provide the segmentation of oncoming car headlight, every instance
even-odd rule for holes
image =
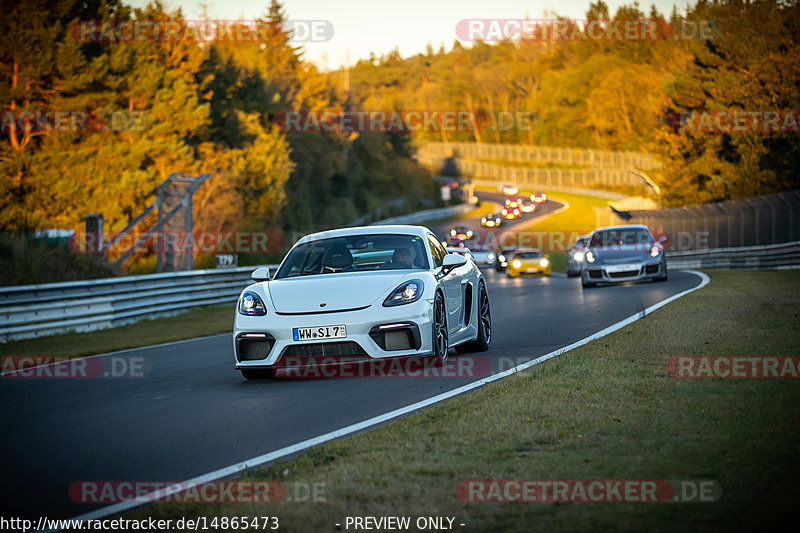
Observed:
[[[515,268],[520,268],[522,264],[520,260],[515,260],[512,262],[512,266]]]
[[[495,259],[495,254],[490,252],[487,256],[487,261],[489,262],[493,262]]]
[[[584,259],[584,253],[582,252],[575,252],[573,255],[573,260],[577,262],[582,262]]]
[[[660,249],[656,246],[654,245],[650,250],[650,256],[652,257],[656,257],[659,255],[660,251]]]
[[[383,303],[383,306],[394,306],[412,303],[420,299],[422,295],[424,286],[421,280],[411,280],[406,282],[405,282],[392,291]]]
[[[263,302],[259,296],[252,292],[244,292],[240,300],[239,309],[240,314],[252,316],[262,316],[266,315],[266,309]]]
[[[588,251],[590,252],[586,252],[585,257],[588,263],[594,263],[596,260],[596,256],[592,253],[594,252]]]
[[[544,267],[548,266],[549,262],[549,260],[545,258],[540,261],[540,266]]]

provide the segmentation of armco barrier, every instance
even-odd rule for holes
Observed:
[[[193,307],[221,303],[233,303],[243,288],[250,283],[250,275],[256,266],[227,269],[202,270],[47,284],[8,287],[0,288],[0,342],[43,336],[72,331],[83,332],[123,325],[146,318],[175,314]],[[268,265],[272,270],[278,265]]]
[[[413,213],[381,220],[373,222],[371,225],[416,224],[419,224],[426,221],[445,218],[460,215],[466,213],[476,206],[473,204],[460,204],[453,206],[444,208],[432,209]]]
[[[666,254],[668,268],[672,269],[695,268],[707,268],[730,269],[742,268],[751,269],[781,269],[800,268],[800,241],[762,246],[711,249],[674,252]]]

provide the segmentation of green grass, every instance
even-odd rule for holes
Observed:
[[[9,356],[76,356],[89,355],[210,335],[231,332],[233,325],[234,308],[233,304],[200,307],[179,315],[157,318],[115,328],[84,333],[73,333],[11,342],[0,345],[0,355]]]
[[[225,505],[163,504],[133,512],[137,517],[279,515],[282,530],[295,531],[331,531],[348,516],[451,515],[469,531],[721,531],[765,531],[794,522],[800,472],[796,449],[800,438],[798,380],[680,380],[666,376],[665,361],[676,355],[796,356],[800,340],[800,272],[713,271],[710,285],[615,333],[514,376],[368,432],[315,447],[295,459],[283,461],[257,472],[253,479],[326,484],[326,502]],[[464,503],[455,496],[458,482],[473,479],[614,479],[715,480],[722,486],[722,499],[712,503]]]

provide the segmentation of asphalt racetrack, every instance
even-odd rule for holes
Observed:
[[[6,488],[3,506],[3,516],[71,518],[103,506],[76,502],[68,491],[75,482],[95,480],[182,481],[264,454],[445,392],[582,339],[675,294],[699,285],[698,275],[672,271],[668,282],[618,285],[582,290],[579,278],[531,277],[512,280],[490,268],[485,268],[493,314],[494,338],[490,351],[480,354],[450,355],[451,363],[470,357],[469,372],[456,372],[454,376],[378,377],[245,381],[234,368],[230,336],[222,335],[116,353],[114,360],[142,369],[143,377],[76,379],[0,379],[0,401],[4,436],[2,440],[3,474]]]

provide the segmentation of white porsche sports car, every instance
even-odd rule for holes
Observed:
[[[294,245],[282,262],[273,279],[265,266],[255,270],[251,276],[256,282],[242,291],[237,304],[233,334],[235,365],[247,379],[270,377],[289,360],[297,364],[305,358],[323,358],[329,363],[349,363],[395,357],[431,355],[444,361],[451,346],[462,352],[487,350],[492,340],[491,314],[486,281],[474,262],[460,255],[447,253],[441,243],[429,229],[419,226],[371,226],[333,230],[305,236]]]

